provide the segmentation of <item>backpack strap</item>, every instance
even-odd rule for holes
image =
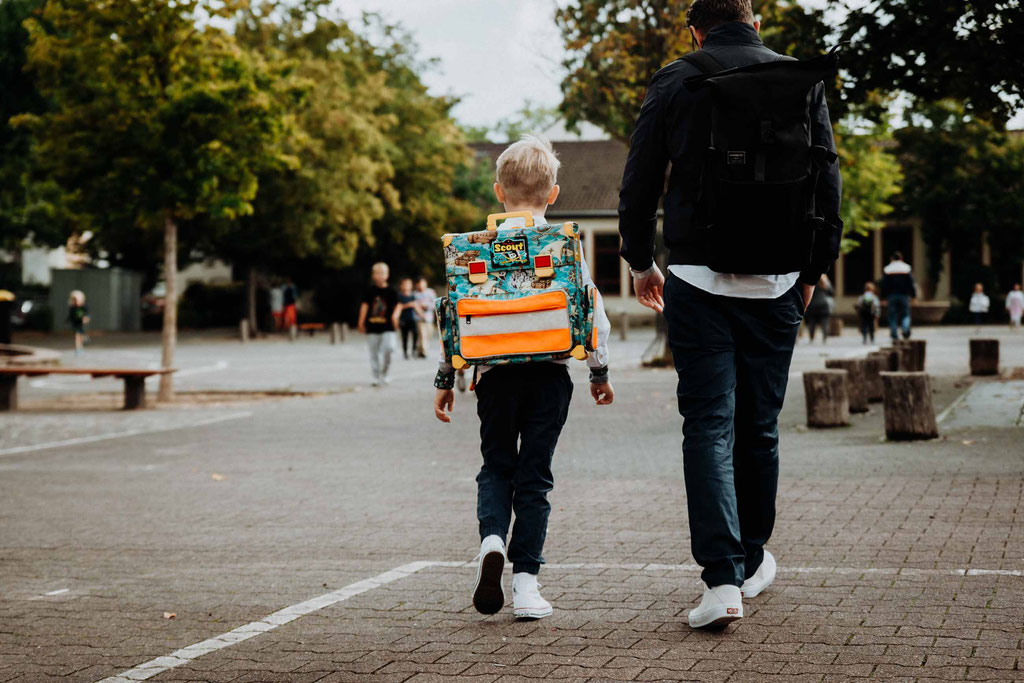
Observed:
[[[700,70],[702,74],[714,74],[727,69],[716,59],[704,50],[699,50],[683,56],[680,60],[688,62]]]

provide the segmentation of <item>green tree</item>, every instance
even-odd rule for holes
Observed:
[[[844,201],[841,208],[841,214],[845,224],[844,251],[852,251],[870,231],[882,229],[885,224],[884,218],[894,212],[893,201],[901,191],[904,178],[900,163],[893,153],[895,143],[890,132],[882,125],[872,125],[866,129],[854,131],[841,122],[834,130],[838,147],[841,151],[840,161],[844,192]]]
[[[915,123],[896,132],[907,178],[899,206],[905,214],[919,217],[927,250],[927,265],[932,282],[942,273],[944,254],[949,250],[960,263],[981,265],[982,238],[987,238],[997,264],[1020,265],[1024,255],[1024,139],[1009,135],[996,124],[966,116],[963,105],[951,100],[921,107],[914,118]],[[975,281],[981,278],[977,269],[963,268],[953,283],[954,292],[968,292]],[[1011,283],[1002,281],[1001,286],[1008,287]]]
[[[221,30],[198,24],[202,17],[229,17],[238,9],[230,3],[213,0],[136,0],[132,2],[84,0],[49,0],[39,17],[25,22],[31,37],[27,64],[52,108],[41,114],[16,117],[36,135],[36,161],[60,184],[85,228],[94,230],[100,244],[127,229],[144,235],[163,228],[164,276],[167,288],[162,341],[162,366],[173,367],[177,327],[178,223],[209,217],[232,219],[251,213],[261,169],[290,162],[276,147],[284,125],[274,90],[278,76]],[[167,374],[161,378],[160,400],[173,399],[172,378]]]
[[[1024,103],[1024,9],[1019,0],[967,0],[959,2],[937,2],[933,0],[873,0],[862,7],[850,11],[842,32],[851,43],[844,65],[847,71],[846,89],[852,101],[865,101],[875,91],[897,90],[908,95],[912,102],[931,103],[945,99],[962,101],[967,113],[1001,127]]]
[[[11,126],[10,121],[14,116],[42,113],[46,108],[46,102],[36,85],[34,76],[25,71],[26,53],[30,37],[22,22],[40,10],[44,0],[7,0],[0,3],[0,92],[4,93],[0,100],[0,248],[18,250],[27,241],[37,245],[56,245],[66,241],[70,229],[69,220],[61,201],[62,195],[53,183],[38,177],[32,161],[32,136],[29,131]]]

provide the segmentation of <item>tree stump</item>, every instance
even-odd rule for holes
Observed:
[[[910,340],[902,340],[895,342],[896,347],[906,354],[906,360],[905,365],[900,368],[901,371],[914,372],[925,372],[926,341],[919,339],[912,339]]]
[[[832,316],[829,318],[828,329],[828,337],[841,337],[843,333],[844,323],[842,319],[836,316]]]
[[[999,371],[999,339],[970,339],[970,363],[971,375],[979,376],[988,375],[996,375]]]
[[[827,359],[825,364],[828,369],[846,370],[849,374],[847,388],[849,403],[849,409],[851,413],[863,413],[869,411],[866,373],[866,360],[858,358],[843,359]]]
[[[883,386],[880,373],[889,371],[889,359],[888,354],[869,354],[865,361],[865,374],[867,399],[869,403],[876,403],[883,401]]]
[[[885,359],[886,363],[885,371],[899,371],[901,354],[898,350],[892,347],[887,347],[875,352],[868,353],[869,358],[876,355]]]
[[[881,374],[884,388],[885,418],[886,437],[890,440],[920,440],[936,438],[939,434],[933,405],[929,376],[922,372],[885,372]]]
[[[823,370],[803,373],[807,416],[807,426],[814,428],[828,428],[850,425],[850,414],[848,392],[848,372],[844,370]]]

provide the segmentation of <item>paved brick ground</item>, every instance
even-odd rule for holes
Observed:
[[[810,432],[802,428],[802,388],[794,381],[783,416],[783,472],[777,528],[770,546],[783,566],[775,587],[747,603],[746,619],[722,633],[692,632],[684,618],[699,596],[700,584],[689,553],[672,374],[627,368],[616,373],[617,406],[599,409],[584,402],[583,376],[556,460],[556,490],[542,583],[557,612],[539,623],[515,623],[508,612],[484,619],[469,607],[470,566],[432,566],[166,672],[150,680],[242,681],[623,680],[1024,680],[1024,577],[976,570],[1024,571],[1024,454],[1020,430],[959,426],[924,444],[883,444],[878,409],[841,431]],[[248,404],[249,416],[191,429],[155,432],[61,448],[0,455],[0,681],[100,680],[314,597],[417,560],[464,561],[475,553],[476,424],[471,396],[457,398],[455,424],[444,426],[429,418],[429,367],[410,362],[400,367],[402,380],[385,390]],[[205,340],[185,357],[191,367],[210,367],[225,358],[229,368],[183,377],[183,384],[205,388],[219,384],[263,388],[287,381],[288,360],[275,345],[241,347]],[[83,433],[98,435],[125,429],[124,414],[99,412],[65,417],[31,412],[0,416],[0,450]],[[306,363],[293,387],[352,387],[362,381],[358,345],[332,350],[323,342],[321,377]],[[952,372],[966,360],[966,338],[942,329],[928,350],[938,371],[936,400],[941,409],[963,391]],[[157,410],[138,417],[151,429],[192,424],[238,407]],[[800,347],[794,369],[820,367],[821,347]],[[856,339],[845,338],[827,350],[838,355],[856,350]],[[96,351],[100,354],[150,353],[125,346]],[[616,349],[634,359],[644,339]],[[1007,338],[1004,357],[1024,356]]]

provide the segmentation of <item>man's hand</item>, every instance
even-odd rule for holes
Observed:
[[[447,423],[451,423],[451,418],[449,414],[453,409],[454,395],[454,391],[450,389],[437,389],[435,394],[434,405],[435,416],[442,422]]]
[[[633,281],[637,299],[644,306],[652,309],[659,313],[663,312],[664,308],[664,301],[663,294],[665,279],[660,270],[655,266],[653,272],[643,279],[635,278]]]
[[[805,313],[810,303],[814,293],[815,289],[815,285],[809,285],[801,283],[803,304],[803,309]]]
[[[600,384],[590,383],[590,392],[595,401],[596,405],[609,405],[613,403],[614,397],[614,392],[611,382]]]

